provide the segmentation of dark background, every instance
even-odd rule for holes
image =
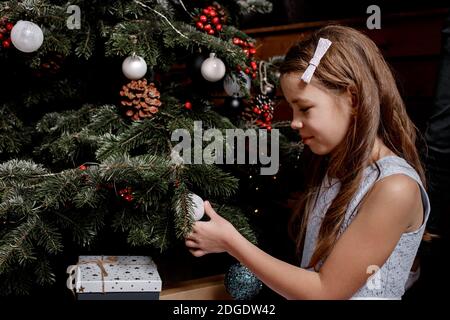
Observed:
[[[448,1],[435,0],[423,1],[407,1],[403,0],[377,1],[364,0],[358,1],[337,1],[325,0],[321,1],[303,0],[272,0],[273,6],[273,11],[269,14],[256,14],[246,17],[242,22],[241,27],[246,28],[267,27],[294,23],[351,18],[367,16],[366,10],[369,5],[378,5],[381,10],[381,15],[395,13],[426,10],[437,8],[447,8],[450,6]]]

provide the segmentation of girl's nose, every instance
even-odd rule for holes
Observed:
[[[303,128],[303,124],[299,119],[295,119],[295,117],[291,122],[291,128],[294,130],[298,130],[302,128]]]

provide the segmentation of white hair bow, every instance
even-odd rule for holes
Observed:
[[[311,59],[307,68],[303,74],[301,78],[304,82],[309,83],[316,69],[320,62],[320,61],[331,45],[333,43],[329,40],[324,38],[320,38],[316,49],[313,58]]]

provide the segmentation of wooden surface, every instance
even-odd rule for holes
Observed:
[[[165,288],[161,291],[160,300],[232,300],[231,296],[226,291],[224,284],[224,274],[204,278],[186,281],[181,282],[169,288]]]

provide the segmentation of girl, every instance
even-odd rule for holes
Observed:
[[[327,26],[317,31],[308,39],[292,47],[287,54],[281,68],[281,86],[285,97],[293,111],[292,129],[299,131],[303,141],[310,149],[311,162],[308,180],[308,191],[293,214],[291,232],[302,255],[301,266],[292,265],[270,256],[246,240],[231,224],[212,209],[209,202],[205,200],[205,211],[211,220],[196,222],[185,242],[192,254],[197,257],[210,253],[227,252],[246,266],[269,287],[287,299],[401,299],[408,276],[422,238],[430,209],[428,197],[424,188],[424,174],[415,145],[415,128],[408,116],[390,70],[376,46],[368,37],[353,29],[341,26]]]

